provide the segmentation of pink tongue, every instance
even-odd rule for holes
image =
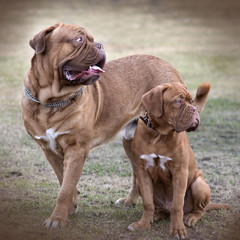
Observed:
[[[73,81],[85,75],[92,75],[90,74],[94,75],[100,73],[104,73],[105,71],[99,67],[97,66],[92,66],[92,67],[90,66],[88,70],[79,72],[80,73],[70,74],[67,70],[67,76],[66,76],[68,80]]]
[[[106,72],[104,70],[97,66],[93,66],[91,67],[90,65],[89,70],[91,71],[92,70],[98,72],[102,72],[100,73]]]

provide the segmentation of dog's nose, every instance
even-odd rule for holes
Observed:
[[[192,107],[191,110],[194,114],[195,113],[197,112],[197,108],[196,107]]]
[[[96,48],[101,49],[103,49],[103,45],[100,43],[95,43]]]

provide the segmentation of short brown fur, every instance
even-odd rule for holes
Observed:
[[[77,184],[81,175],[85,159],[91,149],[110,140],[130,121],[140,114],[143,110],[141,98],[147,91],[160,84],[168,82],[182,82],[180,75],[170,64],[153,56],[137,55],[127,57],[108,62],[104,67],[105,53],[102,46],[94,41],[93,37],[84,29],[76,25],[60,23],[45,29],[35,36],[30,42],[31,47],[36,51],[31,62],[31,67],[23,83],[40,103],[29,100],[24,92],[22,99],[22,117],[27,131],[40,146],[57,175],[61,188],[57,200],[56,206],[52,214],[45,222],[45,226],[49,228],[63,227],[67,224],[68,215],[76,211],[77,201]],[[87,77],[73,83],[65,80],[63,70],[68,68],[80,71],[98,63],[104,68],[105,73],[98,74],[92,78]],[[75,94],[85,84],[85,89],[66,106],[50,108],[43,105],[57,101],[65,101]],[[134,203],[138,197],[136,185],[135,171],[134,173],[132,190],[127,198],[120,200],[126,204]],[[132,162],[131,141],[124,138],[123,142],[127,154]]]
[[[170,83],[157,86],[142,97],[143,105],[147,109],[149,119],[154,127],[154,129],[147,126],[144,122],[140,120],[136,129],[132,145],[132,150],[136,164],[137,180],[139,191],[143,201],[144,211],[142,218],[137,222],[130,225],[128,230],[145,229],[150,228],[150,224],[155,219],[162,219],[170,215],[170,234],[174,236],[178,239],[184,239],[188,236],[184,223],[188,226],[194,226],[199,219],[203,216],[205,211],[211,209],[230,208],[226,205],[216,204],[209,204],[210,198],[210,189],[203,177],[201,170],[197,169],[194,155],[190,145],[185,131],[192,131],[196,130],[199,124],[199,116],[197,110],[201,111],[205,105],[210,88],[210,83],[204,83],[198,88],[196,97],[194,102],[186,87],[180,83]]]

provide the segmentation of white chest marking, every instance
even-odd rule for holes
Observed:
[[[146,168],[147,170],[150,166],[154,167],[155,165],[154,157],[155,158],[157,158],[157,155],[153,153],[154,154],[148,155],[141,155],[140,158],[146,160],[145,170]]]
[[[57,154],[58,154],[57,149],[56,137],[57,138],[59,136],[69,133],[69,131],[63,132],[54,132],[54,129],[52,128],[46,130],[46,136],[35,136],[35,138],[39,140],[43,140],[48,142],[48,145],[51,150]]]
[[[161,170],[165,170],[167,168],[164,165],[166,162],[172,160],[172,159],[165,156],[159,155],[155,155],[157,154],[153,153],[149,155],[141,155],[140,158],[145,160],[146,162],[145,169],[147,170],[150,166],[154,167],[155,165],[154,157],[155,158],[159,158],[160,162],[159,160],[159,166],[163,169]]]

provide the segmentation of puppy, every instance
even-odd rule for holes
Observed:
[[[143,95],[142,100],[143,105],[146,109],[145,116],[140,119],[133,139],[132,148],[136,164],[137,178],[137,184],[143,202],[144,210],[142,218],[137,222],[131,224],[128,228],[130,230],[150,228],[150,224],[155,219],[162,219],[166,217],[170,214],[170,235],[174,236],[178,239],[184,239],[188,236],[184,223],[188,226],[194,226],[199,219],[203,216],[206,210],[224,208],[230,208],[226,205],[216,204],[209,204],[210,198],[210,189],[203,177],[202,171],[197,168],[195,158],[185,131],[189,132],[197,129],[200,123],[200,120],[198,112],[202,111],[206,103],[210,87],[210,83],[204,83],[199,86],[195,100],[194,100],[185,86],[181,83],[176,82],[159,85]]]

